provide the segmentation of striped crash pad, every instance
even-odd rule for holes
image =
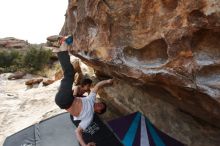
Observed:
[[[97,115],[94,115],[93,121],[83,134],[83,137],[86,143],[91,142],[95,142],[97,146],[160,146],[181,146],[185,145],[178,141],[162,132],[152,125],[150,121],[140,113],[136,112],[127,116],[119,118],[111,121],[107,124],[102,121]],[[3,146],[79,146],[74,132],[79,121],[73,121],[71,117],[67,112],[62,114],[58,115],[40,122],[16,133],[6,138]]]
[[[146,117],[139,112],[138,112],[113,120],[109,122],[108,123],[115,133],[121,140],[124,145],[127,146],[184,146],[184,144],[178,141],[164,133],[159,130],[153,125],[151,123]]]

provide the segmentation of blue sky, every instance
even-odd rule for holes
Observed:
[[[67,7],[68,0],[0,0],[0,38],[9,37],[14,37],[22,39],[27,40],[31,43],[41,43],[46,42],[46,37],[59,33],[61,29],[65,19],[64,15]]]

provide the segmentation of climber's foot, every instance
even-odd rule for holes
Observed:
[[[68,35],[68,36],[61,37],[57,40],[56,44],[57,44],[55,48],[53,48],[53,52],[55,52],[68,51],[71,46],[73,42],[73,38],[72,35]]]

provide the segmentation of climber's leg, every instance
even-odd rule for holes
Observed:
[[[58,49],[57,55],[61,65],[64,75],[63,79],[61,81],[60,87],[58,93],[56,94],[55,101],[60,108],[62,109],[66,109],[70,107],[74,99],[72,92],[72,87],[74,79],[75,71],[70,61],[70,57],[68,51],[66,50],[68,49],[63,47],[68,46],[65,40],[64,43],[66,44],[61,44],[60,51],[58,48],[57,51]]]
[[[72,90],[72,86],[74,79],[75,71],[70,61],[70,57],[68,53],[68,51],[61,51],[63,52],[59,52],[57,53],[58,57],[59,60],[64,74],[64,78],[61,81],[60,89],[71,90]]]

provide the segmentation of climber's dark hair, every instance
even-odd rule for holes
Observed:
[[[81,86],[90,85],[92,84],[92,80],[88,78],[85,78],[81,80],[80,84]]]
[[[99,112],[97,114],[101,115],[105,113],[107,110],[107,106],[105,102],[99,102],[102,103],[104,106],[104,108]]]

